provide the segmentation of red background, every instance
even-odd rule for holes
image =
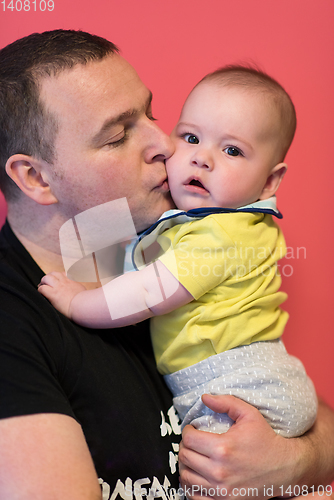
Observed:
[[[13,2],[14,10],[9,9],[9,0],[0,3],[0,47],[32,32],[58,28],[81,29],[109,38],[120,47],[125,58],[135,66],[143,80],[154,93],[154,114],[165,131],[170,132],[177,119],[182,104],[191,87],[206,73],[228,63],[252,62],[280,81],[290,94],[296,106],[298,118],[297,134],[287,158],[289,170],[278,193],[278,204],[285,217],[281,224],[285,234],[291,258],[285,261],[284,276],[283,287],[290,295],[286,305],[290,318],[284,338],[289,351],[302,359],[315,383],[318,392],[334,407],[334,378],[333,297],[334,267],[332,255],[333,234],[332,181],[334,185],[333,137],[334,105],[334,4],[333,0],[70,0],[54,0],[55,7],[52,12],[40,12],[37,0],[37,12],[33,11],[34,3],[30,2],[31,10],[19,12],[20,2]],[[1,197],[0,212],[0,225],[5,218],[5,205]]]

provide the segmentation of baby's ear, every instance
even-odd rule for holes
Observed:
[[[261,194],[259,198],[260,200],[264,200],[269,198],[275,194],[287,170],[287,164],[283,163],[279,163],[272,169],[270,174],[264,186]]]

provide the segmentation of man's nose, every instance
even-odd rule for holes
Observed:
[[[157,125],[157,124],[148,119],[147,127],[145,132],[146,136],[145,138],[147,144],[145,150],[145,160],[147,163],[151,163],[159,161],[163,161],[169,158],[174,153],[175,147],[172,141],[169,136],[162,131]]]

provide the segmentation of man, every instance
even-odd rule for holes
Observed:
[[[60,30],[53,32],[31,35],[0,51],[1,167],[1,186],[8,204],[8,222],[1,233],[0,302],[1,334],[0,343],[0,499],[96,499],[111,498],[169,497],[178,484],[176,466],[179,426],[172,409],[170,396],[156,372],[146,328],[136,327],[109,332],[87,330],[74,325],[52,308],[36,289],[42,275],[52,270],[63,270],[59,244],[59,228],[68,220],[87,209],[126,197],[137,231],[141,231],[170,206],[164,162],[173,152],[170,140],[152,121],[150,93],[131,66],[121,58],[114,44],[86,33]],[[317,424],[307,437],[289,441],[277,436],[256,411],[241,401],[207,396],[206,403],[215,410],[228,412],[237,423],[226,436],[212,436],[189,427],[185,429],[180,454],[182,484],[189,489],[186,496],[197,498],[201,487],[219,487],[216,496],[226,487],[227,494],[238,495],[236,488],[262,486],[258,496],[279,495],[279,485],[312,484],[311,470],[322,485],[330,480],[334,461],[334,419],[331,411],[322,405]],[[274,492],[262,492],[264,484],[274,485]]]

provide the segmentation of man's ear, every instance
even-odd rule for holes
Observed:
[[[270,174],[264,186],[261,194],[259,198],[261,200],[267,199],[274,195],[276,192],[287,170],[287,164],[283,163],[279,163],[272,169]]]
[[[8,159],[5,168],[8,175],[17,185],[24,194],[36,202],[41,205],[49,205],[59,202],[52,192],[48,180],[48,173],[46,167],[46,162],[27,155],[19,154],[15,154]]]

